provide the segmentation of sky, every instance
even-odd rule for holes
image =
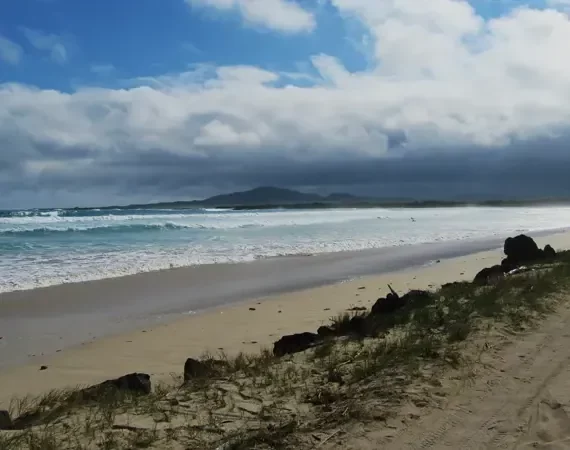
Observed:
[[[0,0],[0,208],[64,207],[203,198],[218,193],[271,185],[322,193],[341,192],[389,197],[459,199],[570,196],[570,57],[570,0],[97,0]]]

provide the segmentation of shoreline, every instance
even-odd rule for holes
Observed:
[[[21,290],[0,294],[0,369],[26,363],[35,357],[52,355],[58,352],[83,345],[92,341],[174,321],[189,315],[199,314],[256,299],[285,294],[290,294],[308,289],[337,284],[348,280],[422,267],[432,262],[497,248],[502,245],[504,237],[469,241],[453,241],[347,252],[326,253],[310,256],[292,256],[272,258],[237,264],[216,264],[177,268],[113,278],[52,286],[29,290]]]
[[[365,276],[354,280],[275,295],[252,297],[240,302],[213,307],[194,315],[180,317],[177,313],[176,319],[100,338],[62,350],[52,355],[33,358],[25,364],[13,365],[0,370],[0,408],[5,407],[11,398],[72,386],[90,384],[135,371],[149,373],[156,381],[170,381],[172,373],[180,373],[186,358],[199,356],[206,351],[213,353],[222,351],[230,355],[241,352],[252,353],[269,346],[282,335],[314,329],[328,322],[329,318],[343,312],[353,306],[369,307],[378,297],[386,295],[388,282],[400,293],[410,289],[435,288],[447,282],[471,279],[482,268],[496,263],[502,255],[502,248],[443,260],[439,264],[395,270],[377,275]],[[550,243],[555,248],[570,248],[570,232],[539,236],[532,234],[540,246]],[[10,342],[4,338],[0,342],[0,349],[6,350]],[[47,370],[39,371],[40,364],[48,366]]]

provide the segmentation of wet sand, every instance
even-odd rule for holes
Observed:
[[[242,351],[257,351],[284,334],[315,329],[334,315],[352,306],[370,306],[377,298],[386,294],[388,282],[397,290],[435,287],[446,282],[472,278],[483,267],[498,263],[502,257],[502,238],[483,241],[422,245],[370,251],[272,259],[245,264],[202,266],[4,294],[0,296],[0,361],[0,409],[13,396],[39,393],[49,389],[97,382],[103,379],[134,371],[149,372],[155,381],[169,379],[171,373],[181,373],[185,359],[190,356],[198,356],[205,351],[216,352],[221,349],[230,354]],[[570,248],[570,232],[539,236],[533,233],[539,245],[551,244],[556,248]],[[44,363],[49,370],[38,371]]]

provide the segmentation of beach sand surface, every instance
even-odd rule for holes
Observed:
[[[205,352],[216,353],[222,351],[229,355],[241,352],[256,352],[265,347],[269,347],[284,334],[306,331],[315,331],[319,326],[327,323],[329,318],[355,306],[370,307],[378,298],[386,295],[389,284],[400,293],[413,289],[435,288],[447,282],[472,279],[481,268],[499,263],[504,256],[501,249],[476,253],[466,256],[443,260],[430,266],[365,277],[351,281],[289,293],[254,299],[237,304],[215,308],[198,314],[183,317],[168,323],[96,340],[77,347],[63,350],[49,357],[38,357],[23,365],[5,368],[0,371],[0,408],[6,408],[12,398],[43,393],[49,390],[90,384],[132,372],[144,372],[150,374],[154,382],[172,380],[172,374],[181,375],[186,358],[200,356]],[[570,233],[566,232],[535,238],[540,247],[549,244],[558,249],[570,249]],[[48,366],[46,370],[39,370],[42,365]]]

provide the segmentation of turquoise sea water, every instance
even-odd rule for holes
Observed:
[[[412,244],[503,236],[513,233],[565,228],[570,224],[570,207],[495,208],[464,207],[427,209],[360,209],[241,211],[199,209],[187,210],[63,210],[41,211],[0,211],[0,292],[72,282],[105,278],[175,267],[214,263],[241,262],[281,255],[309,254],[378,248]]]

